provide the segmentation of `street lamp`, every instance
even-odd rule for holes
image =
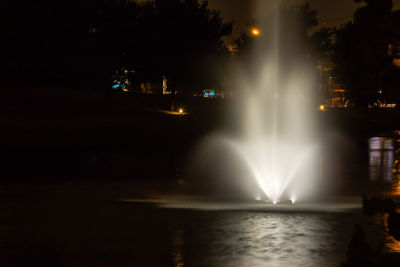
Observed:
[[[256,37],[260,36],[261,33],[259,29],[257,28],[252,28],[251,30],[251,34]]]

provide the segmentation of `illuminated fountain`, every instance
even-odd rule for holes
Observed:
[[[309,104],[309,91],[311,86],[302,72],[289,75],[284,83],[279,81],[276,65],[267,63],[256,85],[250,83],[241,85],[253,87],[244,89],[250,94],[244,95],[239,107],[245,112],[241,115],[242,131],[238,138],[223,138],[222,142],[228,146],[246,166],[249,172],[248,176],[254,178],[262,193],[254,196],[258,200],[268,199],[275,204],[283,200],[289,200],[293,203],[302,197],[309,195],[314,190],[315,180],[314,169],[316,150],[312,123],[313,119]]]
[[[318,69],[310,65],[311,60],[302,51],[301,41],[280,36],[281,32],[286,33],[297,30],[290,18],[276,17],[278,6],[271,10],[272,1],[259,0],[256,10],[263,12],[270,10],[271,14],[264,14],[259,17],[267,17],[266,21],[258,20],[256,27],[248,30],[254,41],[252,52],[239,62],[229,81],[234,97],[226,97],[222,105],[232,104],[221,122],[219,130],[204,138],[187,158],[187,165],[183,175],[184,183],[177,181],[176,190],[172,194],[162,195],[150,195],[144,198],[134,199],[120,199],[125,202],[153,204],[160,208],[216,211],[229,210],[275,212],[341,212],[361,208],[361,201],[359,197],[344,197],[337,195],[330,177],[325,174],[335,168],[335,163],[328,152],[322,157],[323,152],[320,146],[316,115],[319,113],[318,100],[313,97],[319,84],[314,76]],[[262,234],[258,234],[254,242],[267,239],[261,237],[270,229],[264,229]],[[266,225],[271,225],[270,220],[276,216],[260,216],[267,221]],[[291,234],[298,222],[288,228]],[[296,220],[297,216],[285,219],[289,221]],[[271,244],[263,243],[263,250]],[[246,221],[254,215],[245,215]],[[282,25],[284,21],[292,25]],[[273,236],[280,232],[272,231]],[[259,223],[251,223],[251,227]],[[276,225],[286,225],[282,222]],[[296,258],[290,253],[290,258]]]
[[[268,200],[274,204],[290,200],[293,203],[300,199],[309,198],[316,190],[315,172],[317,163],[316,154],[317,149],[313,115],[316,110],[312,92],[313,84],[313,77],[304,59],[296,56],[297,43],[281,45],[282,37],[279,28],[281,23],[276,23],[271,30],[267,26],[262,30],[257,28],[257,35],[252,28],[253,38],[257,38],[258,47],[255,45],[252,71],[240,71],[244,68],[240,65],[237,72],[239,92],[238,100],[234,108],[236,117],[240,118],[240,134],[234,138],[218,137],[240,160],[246,167],[248,171],[247,179],[254,179],[261,191],[253,196],[256,200]],[[276,18],[275,22],[290,21],[286,18]],[[272,25],[266,21],[260,25]],[[267,1],[259,1],[261,5]],[[261,6],[258,10],[266,10]]]
[[[265,203],[280,204],[297,204],[295,205],[280,205],[279,209],[293,208],[300,209],[302,205],[309,205],[308,200],[314,200],[317,193],[326,191],[320,190],[318,178],[321,161],[318,157],[318,138],[315,130],[314,117],[318,111],[318,101],[312,97],[316,82],[313,77],[313,70],[301,52],[301,42],[296,42],[296,37],[282,38],[281,32],[288,33],[287,29],[297,31],[295,19],[279,17],[279,0],[275,1],[276,5],[271,11],[271,1],[260,0],[257,8],[261,13],[269,9],[272,14],[262,14],[266,21],[259,20],[257,27],[250,30],[252,37],[256,40],[250,63],[245,66],[239,65],[231,80],[236,89],[232,110],[226,120],[229,130],[213,134],[204,139],[191,159],[191,164],[188,168],[194,184],[195,198],[186,195],[183,202],[173,196],[158,201],[167,207],[180,208],[236,208],[240,206],[211,205],[209,199],[204,203],[198,199],[196,195],[207,195],[212,200],[252,200],[243,202],[247,209],[253,208],[260,209],[276,208]],[[285,31],[281,29],[283,21],[292,25],[286,25]]]

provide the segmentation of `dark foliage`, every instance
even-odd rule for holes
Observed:
[[[67,0],[13,1],[9,0],[4,5],[5,26],[2,32],[6,45],[6,54],[3,72],[7,77],[5,82],[8,86],[57,88],[57,87],[90,89],[109,88],[113,71],[121,66],[150,73],[162,73],[172,77],[182,84],[181,88],[193,88],[194,82],[200,86],[215,85],[218,81],[217,63],[227,54],[222,38],[231,33],[231,24],[225,24],[219,13],[208,8],[207,2],[200,3],[196,0],[155,0],[142,3],[126,0]]]
[[[371,104],[378,99],[385,99],[389,101],[396,101],[400,100],[399,94],[400,70],[393,63],[393,56],[389,51],[391,46],[399,42],[399,28],[400,30],[399,17],[400,13],[396,12],[392,12],[392,0],[363,0],[367,5],[358,9],[354,16],[354,21],[346,24],[336,31],[336,40],[333,51],[333,60],[336,66],[334,71],[336,77],[339,82],[345,85],[349,92],[350,96],[354,102],[360,105],[364,105]],[[357,2],[363,2],[360,0],[354,0]]]

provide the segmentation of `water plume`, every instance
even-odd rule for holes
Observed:
[[[285,17],[290,13],[281,8],[277,1],[261,1],[256,10],[264,10],[263,5],[268,2],[270,8],[273,2],[274,10],[267,19],[258,19],[257,27],[260,31],[260,35],[251,37],[255,39],[250,64],[238,64],[235,83],[237,87],[236,102],[231,113],[239,123],[239,132],[234,136],[228,135],[218,137],[218,141],[213,141],[227,147],[247,169],[247,174],[242,179],[255,181],[262,193],[255,192],[253,197],[258,200],[268,200],[275,204],[281,201],[289,201],[293,203],[310,196],[316,189],[315,173],[317,160],[316,155],[315,128],[313,116],[316,110],[316,106],[312,91],[314,87],[312,72],[307,63],[307,57],[301,52],[302,42],[294,29],[298,29],[296,21],[291,17]],[[226,169],[239,168],[232,163]]]

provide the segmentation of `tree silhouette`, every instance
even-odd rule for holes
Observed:
[[[391,12],[393,4],[391,0],[365,0],[366,6],[359,8],[354,15],[354,21],[346,24],[336,31],[336,39],[333,51],[333,59],[336,66],[334,70],[335,75],[338,81],[344,84],[348,90],[353,101],[361,105],[371,104],[379,98],[384,97],[393,100],[398,99],[396,90],[399,80],[394,77],[398,74],[398,70],[393,64],[393,58],[388,52],[389,48],[398,38],[398,29],[400,25],[396,21],[396,13]],[[360,0],[354,0],[357,2],[363,2]]]
[[[224,69],[224,64],[228,58],[228,51],[223,41],[223,37],[228,36],[232,30],[232,25],[224,23],[222,18],[218,12],[208,9],[208,5],[207,1],[200,3],[196,0],[156,0],[154,1],[148,1],[145,5],[150,14],[147,14],[142,18],[148,21],[140,23],[143,25],[142,44],[152,49],[134,49],[137,51],[146,51],[143,61],[141,65],[161,71],[175,78],[182,87],[194,90],[217,85],[218,79],[222,73],[220,71]]]
[[[228,55],[223,38],[231,33],[231,24],[226,24],[219,13],[209,9],[206,1],[200,3],[196,0],[157,0],[140,3],[128,0],[62,0],[54,1],[46,0],[34,1],[22,0],[18,2],[8,0],[6,4],[8,28],[3,33],[7,42],[7,54],[5,71],[8,75],[8,84],[25,83],[27,87],[38,86],[77,88],[109,88],[113,71],[123,66],[149,73],[153,72],[173,77],[181,85],[181,89],[193,89],[217,85],[222,64]]]

